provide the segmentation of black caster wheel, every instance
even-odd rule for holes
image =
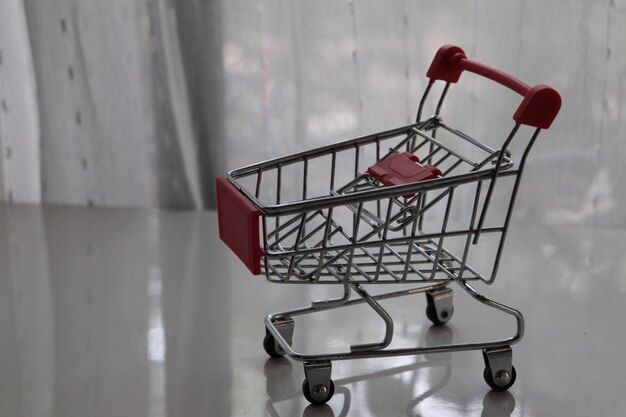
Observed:
[[[489,386],[492,390],[501,392],[509,389],[514,383],[516,379],[516,369],[512,365],[511,370],[511,376],[507,375],[507,372],[503,371],[499,371],[496,375],[496,379],[501,378],[500,384],[496,384],[493,377],[491,367],[486,367],[483,374],[485,381]],[[504,382],[508,379],[508,382]]]
[[[308,381],[309,380],[305,379],[302,386],[302,390],[303,394],[308,401],[313,405],[321,405],[327,403],[331,399],[334,394],[335,389],[334,383],[331,379],[328,387],[321,385],[317,385],[319,386],[313,388],[313,396],[311,393],[309,387]]]
[[[265,336],[263,341],[263,345],[264,349],[269,356],[273,358],[279,358],[285,355],[281,348],[277,348],[274,337],[268,332]]]
[[[447,310],[443,311],[441,315],[438,317],[434,304],[428,303],[426,310],[426,315],[429,320],[436,326],[440,326],[446,324],[451,318],[455,308],[451,308],[448,312]]]
[[[431,322],[436,326],[440,326],[446,324],[452,317],[454,311],[453,302],[453,290],[447,287],[443,287],[432,290],[426,292],[427,306],[426,311],[426,315]]]
[[[293,319],[289,317],[280,317],[272,320],[272,324],[275,329],[289,346],[291,346],[295,323]],[[284,356],[285,352],[281,347],[277,345],[275,337],[270,332],[267,326],[265,328],[266,335],[263,341],[263,345],[264,349],[269,356],[273,358],[278,358]]]

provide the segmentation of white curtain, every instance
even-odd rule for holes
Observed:
[[[625,2],[551,1],[501,2],[482,0],[472,2],[340,0],[306,1],[268,0],[190,1],[158,0],[53,0],[0,0],[0,91],[1,193],[4,200],[89,205],[197,208],[212,207],[214,176],[249,163],[404,124],[413,118],[425,81],[425,71],[437,48],[446,42],[460,45],[471,57],[510,72],[530,84],[548,83],[563,95],[563,109],[551,129],[541,137],[531,156],[516,211],[551,221],[590,224],[626,224],[619,202],[626,200],[623,184],[626,176],[621,157],[625,152],[626,45],[624,39],[626,16]],[[510,127],[518,97],[466,75],[451,91],[444,112],[451,121],[491,144],[498,145]]]
[[[3,200],[36,203],[41,202],[40,169],[40,154],[39,119],[33,65],[31,55],[29,38],[23,4],[22,0],[1,0],[0,5],[0,147],[0,195]]]
[[[2,177],[0,183],[3,199],[15,202],[73,204],[77,205],[200,208],[212,205],[212,179],[221,167],[221,99],[222,79],[219,3],[194,4],[170,3],[164,0],[129,1],[59,0],[42,2],[35,0],[1,0],[0,5],[0,47],[2,54],[0,80],[2,103],[0,129]],[[178,20],[187,22],[186,26],[179,26]]]

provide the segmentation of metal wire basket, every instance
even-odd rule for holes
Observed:
[[[326,403],[332,396],[331,361],[376,356],[385,356],[482,349],[485,360],[485,381],[495,390],[507,390],[515,380],[511,348],[523,335],[523,316],[518,311],[478,294],[468,282],[479,281],[490,284],[495,280],[526,160],[541,130],[549,127],[560,109],[561,100],[557,92],[544,84],[532,87],[498,70],[468,59],[461,48],[447,44],[439,49],[427,73],[430,81],[422,97],[415,123],[233,170],[225,178],[217,178],[218,210],[220,237],[240,258],[253,274],[263,273],[269,281],[276,283],[318,284],[342,284],[344,295],[337,299],[315,302],[309,307],[266,316],[265,350],[272,356],[286,355],[304,362],[306,377],[303,387],[304,396],[314,404]],[[393,320],[379,303],[381,299],[426,292],[428,318],[436,325],[445,324],[453,314],[451,282],[455,282],[480,302],[517,317],[517,330],[514,336],[505,340],[407,349],[387,349],[393,337]],[[440,112],[451,84],[457,82],[464,71],[481,75],[510,88],[524,97],[513,117],[515,124],[496,150],[444,121]],[[291,345],[294,326],[293,316],[365,302],[386,322],[383,342],[354,345],[345,353],[307,355],[296,352]],[[421,287],[372,296],[363,288],[364,284],[407,284],[422,284]],[[524,124],[532,128],[518,163],[507,149]],[[422,112],[433,85],[438,80],[445,82],[432,117],[422,120]],[[481,236],[489,236],[489,262],[471,266],[472,252],[482,244]],[[489,212],[490,205],[496,198],[507,206],[503,213]],[[351,290],[359,296],[350,300]]]

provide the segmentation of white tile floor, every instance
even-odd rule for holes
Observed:
[[[622,360],[626,341],[626,237],[624,230],[589,230],[512,225],[499,279],[490,287],[476,285],[489,296],[521,309],[527,319],[526,337],[514,347],[514,364],[518,371],[517,381],[508,393],[491,393],[482,378],[483,365],[480,351],[424,356],[334,362],[332,371],[337,393],[326,406],[310,407],[299,391],[303,378],[302,364],[284,359],[268,359],[262,347],[264,314],[308,304],[311,300],[339,294],[339,287],[273,285],[249,273],[217,238],[216,213],[166,212],[114,209],[40,208],[32,206],[0,206],[0,415],[5,416],[346,416],[620,416],[626,415],[626,361]],[[397,321],[393,347],[478,340],[507,336],[513,331],[513,320],[486,310],[456,287],[454,317],[446,328],[432,328],[424,317],[425,298],[420,295],[383,303]],[[362,306],[297,319],[294,346],[308,352],[345,349],[349,343],[372,341],[382,336],[382,325],[371,311]]]

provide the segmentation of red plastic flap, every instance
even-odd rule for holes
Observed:
[[[386,186],[391,186],[417,182],[436,178],[442,175],[441,171],[432,165],[421,165],[417,156],[409,152],[405,152],[392,155],[380,161],[376,164],[368,168],[368,173]]]
[[[219,234],[220,238],[240,259],[248,268],[252,274],[257,275],[261,273],[260,265],[262,252],[260,247],[259,226],[260,211],[251,201],[224,177],[216,177],[217,208],[218,212]]]

